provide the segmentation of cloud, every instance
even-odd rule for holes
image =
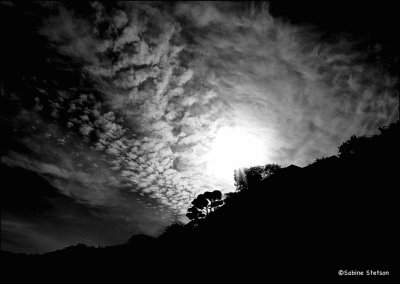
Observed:
[[[270,160],[280,163],[293,163],[304,165],[311,162],[318,156],[335,154],[339,144],[354,134],[371,134],[380,126],[398,119],[398,94],[395,87],[398,82],[396,78],[378,66],[366,63],[367,52],[360,52],[354,49],[356,43],[345,37],[338,37],[332,42],[324,42],[319,34],[309,28],[292,26],[271,17],[266,9],[262,12],[231,10],[232,3],[204,3],[193,5],[185,3],[177,7],[177,14],[188,18],[192,25],[190,35],[193,43],[190,50],[194,53],[200,53],[196,61],[189,65],[193,72],[211,85],[219,98],[230,106],[230,111],[226,114],[228,119],[238,125],[245,124],[265,136],[273,131]]]
[[[23,110],[20,115],[13,118],[22,125],[14,130],[21,132],[20,127],[27,127],[24,136],[20,135],[18,144],[14,150],[9,149],[7,153],[1,157],[1,164],[14,168],[23,168],[38,174],[50,183],[60,193],[83,206],[100,211],[104,218],[111,218],[117,221],[128,220],[136,226],[130,227],[131,233],[140,232],[152,235],[158,234],[161,227],[175,217],[172,211],[166,207],[160,207],[154,202],[148,203],[146,199],[140,198],[138,194],[130,190],[131,186],[125,183],[112,168],[113,157],[109,158],[89,146],[89,144],[71,132],[65,132],[53,124],[42,120],[37,113]],[[109,127],[109,136],[113,137],[115,127]],[[22,146],[30,150],[25,152],[17,151]],[[106,113],[105,117],[112,121],[113,117]],[[116,141],[112,145],[116,148],[120,141]]]
[[[58,249],[81,242],[91,245],[113,245],[123,243],[134,234],[143,233],[155,236],[159,234],[160,228],[171,222],[171,213],[154,203],[143,200],[132,194],[128,194],[109,187],[108,202],[90,197],[85,193],[85,188],[74,189],[67,196],[65,183],[58,187],[57,181],[65,181],[65,175],[82,176],[78,178],[84,182],[93,181],[88,172],[66,173],[58,164],[50,167],[34,168],[30,170],[19,168],[17,157],[13,157],[1,163],[2,179],[2,196],[6,202],[2,206],[2,216],[1,220],[2,234],[2,249],[15,252],[42,253]],[[68,181],[78,187],[77,178],[68,177]],[[98,182],[90,190],[92,196],[98,189]]]
[[[241,3],[181,2],[170,5],[166,3],[122,3],[110,9],[95,1],[91,6],[92,13],[84,17],[58,3],[51,6],[52,16],[45,20],[40,33],[50,41],[58,52],[80,64],[82,75],[90,84],[91,90],[85,91],[68,89],[63,92],[38,95],[34,112],[43,113],[50,109],[54,119],[78,140],[86,141],[83,148],[98,152],[89,155],[104,157],[108,164],[97,170],[90,166],[84,170],[73,168],[82,158],[82,149],[74,150],[80,158],[74,159],[67,155],[62,155],[63,164],[13,156],[27,167],[57,177],[57,186],[79,199],[98,204],[112,203],[110,195],[117,188],[146,197],[170,208],[179,214],[184,214],[192,199],[201,192],[217,189],[228,191],[233,189],[233,184],[226,185],[205,171],[207,164],[206,155],[219,129],[225,126],[243,127],[265,140],[268,147],[265,162],[272,163],[305,165],[320,156],[335,154],[339,144],[354,134],[370,134],[382,125],[398,119],[398,95],[395,90],[397,80],[381,67],[368,63],[365,53],[354,49],[355,43],[348,38],[339,36],[330,42],[322,40],[321,36],[312,29],[290,25],[272,17],[264,4],[260,8]],[[69,185],[62,183],[62,178],[77,182]],[[34,140],[29,145],[37,143],[42,140]]]

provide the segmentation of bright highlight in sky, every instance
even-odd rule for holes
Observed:
[[[236,169],[266,164],[266,154],[267,146],[261,137],[257,137],[255,134],[244,128],[236,127],[223,127],[218,132],[212,144],[211,149],[206,158],[207,162],[207,170],[209,174],[214,175],[217,179],[230,184],[234,184],[234,170]]]

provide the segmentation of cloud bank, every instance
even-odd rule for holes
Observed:
[[[62,134],[47,148],[59,150],[64,143],[75,143],[64,136],[69,133],[82,142],[83,150],[75,149],[79,156],[100,156],[104,164],[101,171],[95,171],[93,162],[89,163],[85,171],[67,169],[80,163],[65,156],[56,160],[57,154],[48,152],[51,162],[9,153],[8,161],[53,177],[52,182],[66,194],[92,204],[113,204],[114,188],[121,189],[164,206],[179,215],[185,214],[187,206],[200,193],[209,190],[231,191],[234,183],[226,184],[206,171],[207,163],[206,157],[219,129],[225,126],[246,128],[266,141],[265,163],[306,165],[318,157],[336,154],[338,146],[352,135],[371,134],[379,127],[399,119],[397,79],[380,66],[369,62],[368,54],[355,48],[356,43],[344,35],[323,41],[320,34],[311,28],[291,25],[275,18],[268,11],[268,5],[221,2],[205,2],[151,3],[145,2],[119,3],[110,7],[94,1],[83,13],[78,9],[68,8],[58,3],[40,5],[51,15],[43,21],[39,32],[59,54],[77,64],[85,82],[91,84],[89,89],[38,90],[38,96],[32,98],[34,106],[26,111],[40,114],[50,112],[52,123],[62,128]],[[64,185],[61,180],[78,181],[82,186]],[[26,145],[34,147],[40,140],[31,140]]]

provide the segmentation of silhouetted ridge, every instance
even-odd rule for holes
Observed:
[[[279,279],[288,278],[321,278],[330,279],[336,277],[339,269],[377,269],[394,271],[395,248],[399,237],[397,226],[399,222],[397,211],[397,184],[399,149],[399,122],[380,129],[381,134],[370,137],[352,137],[340,146],[338,156],[322,158],[303,168],[293,165],[283,168],[277,165],[254,167],[235,173],[236,192],[227,194],[220,200],[219,193],[204,193],[193,202],[194,208],[187,212],[201,212],[192,215],[192,221],[187,224],[175,223],[165,229],[164,233],[156,239],[143,235],[134,236],[123,245],[105,248],[93,248],[79,247],[68,250],[78,259],[82,255],[92,255],[95,263],[118,259],[122,256],[130,258],[131,269],[138,271],[151,263],[152,269],[177,269],[190,272],[205,269],[210,273],[215,270],[228,279],[246,275],[248,283],[261,279],[266,279],[278,275]]]
[[[141,234],[137,235],[135,235],[128,239],[126,243],[128,245],[146,245],[151,243],[156,239],[152,237],[147,235]]]

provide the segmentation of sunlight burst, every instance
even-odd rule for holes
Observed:
[[[234,170],[246,167],[261,165],[266,164],[266,152],[267,146],[261,137],[258,137],[247,129],[236,127],[223,127],[218,132],[212,144],[210,152],[207,155],[207,169],[208,173],[225,182],[233,184]]]

